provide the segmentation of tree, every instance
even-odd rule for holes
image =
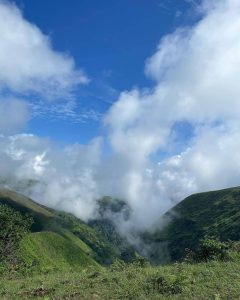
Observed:
[[[9,263],[14,266],[18,263],[17,252],[16,254],[19,244],[20,240],[24,237],[24,235],[28,233],[33,222],[32,218],[28,216],[24,215],[17,211],[6,205],[0,204],[0,262],[4,262]]]

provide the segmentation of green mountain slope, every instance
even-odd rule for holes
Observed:
[[[153,261],[157,262],[161,257],[158,256],[164,252],[170,255],[169,259],[174,261],[182,258],[186,248],[195,249],[198,247],[199,241],[205,235],[218,237],[222,240],[240,240],[240,187],[196,194],[190,196],[185,199],[166,214],[165,218],[168,224],[163,230],[159,230],[152,234],[144,234],[144,240],[152,245],[151,256]]]
[[[36,267],[38,272],[40,271],[55,270],[65,270],[69,269],[76,270],[85,268],[90,266],[99,267],[98,263],[91,259],[83,249],[81,245],[79,246],[78,241],[70,240],[56,233],[44,231],[42,232],[32,233],[23,238],[20,244],[19,252],[21,256],[24,260],[28,267]]]
[[[39,270],[53,270],[85,268],[89,266],[100,267],[100,264],[111,264],[115,259],[120,257],[120,252],[117,246],[110,243],[99,230],[90,226],[74,216],[70,214],[53,210],[36,203],[29,198],[9,190],[4,189],[0,189],[0,204],[8,207],[22,216],[26,218],[30,216],[33,220],[30,231],[21,241],[19,245],[18,254],[27,266],[34,267]]]
[[[39,204],[38,204],[29,198],[22,195],[13,191],[5,189],[0,189],[0,203],[4,203],[7,204],[24,212],[32,212],[37,218],[37,215],[41,215],[42,217],[49,218],[54,216],[49,209]]]
[[[28,198],[11,191],[0,189],[0,205],[6,205],[23,216],[32,216],[33,222],[30,231],[22,240],[19,247],[19,254],[25,263],[31,267],[37,265],[39,269],[49,269],[83,268],[91,266],[109,265],[118,258],[128,262],[134,260],[138,255],[133,247],[129,245],[125,239],[118,234],[114,224],[107,216],[111,214],[118,214],[123,213],[124,218],[128,218],[130,213],[129,209],[123,201],[106,197],[99,201],[99,219],[93,220],[87,224],[71,214],[53,210],[38,204]],[[150,233],[146,232],[141,235],[148,251],[148,256],[152,262],[157,264],[168,261],[175,261],[181,259],[184,255],[186,248],[197,249],[200,239],[206,235],[218,237],[222,240],[240,240],[240,187],[216,191],[196,194],[186,198],[164,216],[167,224],[163,229]]]

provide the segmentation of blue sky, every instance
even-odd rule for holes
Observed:
[[[59,118],[55,120],[54,116],[35,117],[28,123],[27,132],[32,132],[40,136],[47,136],[62,142],[76,142],[85,143],[95,136],[103,133],[101,122],[102,117],[112,103],[117,100],[120,91],[128,90],[135,86],[142,87],[149,87],[153,85],[153,81],[146,77],[144,73],[145,60],[154,53],[162,36],[172,32],[178,27],[191,25],[197,18],[194,1],[124,0],[119,1],[109,0],[100,1],[94,0],[69,1],[65,0],[43,0],[39,1],[25,0],[18,0],[14,2],[22,9],[25,19],[38,26],[42,32],[50,37],[55,50],[70,54],[74,58],[77,68],[83,68],[90,80],[88,85],[79,87],[75,94],[77,105],[75,109],[80,120]]]

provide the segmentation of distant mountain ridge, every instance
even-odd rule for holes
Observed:
[[[184,255],[185,249],[188,248],[195,250],[198,246],[199,242],[205,235],[217,237],[224,241],[229,240],[240,240],[240,187],[236,187],[226,189],[195,194],[186,198],[165,214],[164,218],[165,218],[167,224],[163,229],[157,230],[153,233],[144,233],[143,237],[146,243],[152,245],[151,251],[149,254],[152,261],[158,262],[165,259],[167,260],[174,261],[181,259]]]

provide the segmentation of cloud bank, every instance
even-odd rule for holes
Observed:
[[[119,99],[111,108],[105,120],[110,129],[109,134],[109,139],[114,151],[120,159],[126,162],[126,169],[121,176],[122,188],[122,196],[129,200],[136,213],[137,224],[143,224],[149,226],[156,221],[161,213],[186,196],[194,192],[239,185],[240,181],[239,172],[239,139],[240,87],[238,83],[240,59],[240,41],[238,36],[240,29],[240,1],[229,0],[216,3],[207,1],[203,3],[202,9],[204,13],[201,20],[194,27],[177,29],[174,33],[164,37],[160,42],[155,54],[146,61],[146,74],[156,81],[156,85],[152,90],[136,89],[131,91],[123,92]],[[185,124],[192,129],[187,140],[179,138],[179,124]],[[160,158],[169,151],[172,155],[165,159]],[[155,161],[151,158],[155,155]]]
[[[52,143],[32,135],[1,136],[0,159],[2,176],[12,178],[13,185],[20,180],[36,179],[36,184],[28,188],[28,193],[40,202],[56,208],[67,210],[86,220],[94,216],[96,199],[104,195],[112,195],[126,200],[132,209],[132,219],[120,225],[122,230],[139,230],[151,228],[158,223],[163,213],[188,195],[195,192],[228,187],[240,184],[240,86],[238,82],[240,75],[240,3],[236,0],[225,0],[216,2],[205,0],[201,7],[202,19],[192,27],[178,29],[173,33],[162,38],[155,53],[146,62],[146,75],[151,77],[156,83],[153,89],[136,88],[130,91],[124,91],[106,114],[104,121],[106,137],[98,137],[88,145],[71,145],[62,149]],[[53,54],[50,50],[47,40],[43,39],[42,48],[36,53],[47,55],[50,64],[32,73],[28,73],[24,67],[24,76],[0,75],[2,84],[16,91],[30,90],[34,89],[40,93],[45,90],[45,83],[39,91],[38,82],[50,82],[53,87],[59,86],[65,88],[71,82],[72,66],[68,58]],[[65,64],[64,72],[56,75],[55,71],[61,64]],[[108,155],[102,150],[105,142],[111,150]],[[22,14],[14,7],[14,14],[22,20]],[[39,37],[39,32],[36,28],[32,31]],[[11,64],[5,68],[11,71]],[[59,58],[61,63],[54,64]]]

